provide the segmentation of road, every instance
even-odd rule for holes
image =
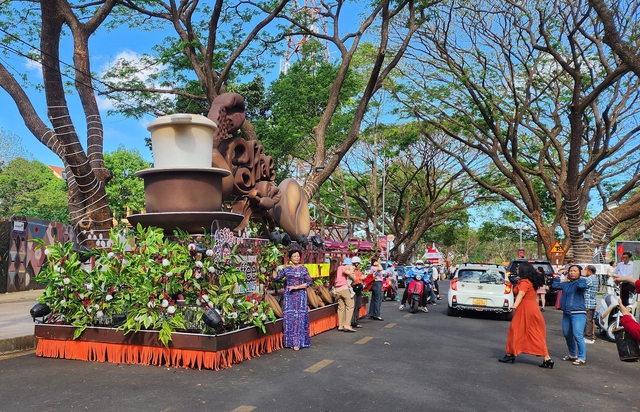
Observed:
[[[549,308],[544,314],[547,325],[550,354],[557,361],[553,370],[539,368],[540,358],[524,355],[518,357],[515,364],[502,364],[496,360],[503,355],[509,323],[492,316],[474,313],[469,316],[446,317],[446,293],[443,299],[427,313],[410,314],[398,311],[396,302],[384,302],[382,310],[383,322],[365,320],[357,333],[329,331],[312,338],[312,348],[299,351],[283,350],[244,362],[222,371],[194,370],[38,358],[32,353],[0,359],[0,411],[202,411],[394,411],[417,410],[444,411],[550,411],[637,410],[640,403],[640,363],[619,362],[615,344],[600,340],[587,348],[587,365],[579,367],[559,361],[567,352],[560,328],[561,312]]]

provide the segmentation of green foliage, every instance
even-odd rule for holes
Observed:
[[[20,157],[9,162],[0,172],[0,217],[7,218],[13,215],[22,216],[65,223],[69,222],[67,190],[66,183],[63,179],[56,177],[51,169],[38,161],[29,161]]]
[[[195,243],[186,244],[187,240],[170,241],[164,237],[162,230],[150,228],[143,229],[139,224],[136,231],[136,245],[134,251],[128,252],[126,243],[113,231],[111,235],[112,247],[111,251],[101,250],[94,253],[95,269],[84,269],[70,243],[47,246],[41,240],[37,248],[44,248],[48,264],[36,278],[36,282],[48,284],[39,301],[48,305],[52,312],[46,322],[76,325],[75,339],[90,325],[110,324],[114,314],[126,314],[126,320],[119,328],[126,333],[149,329],[159,330],[159,340],[167,347],[173,331],[189,329],[203,329],[202,314],[208,309],[216,309],[225,321],[225,330],[235,330],[246,324],[252,324],[266,332],[265,322],[276,320],[269,306],[256,295],[234,295],[235,286],[245,286],[245,274],[237,268],[242,258],[233,250],[229,256],[220,257],[215,254],[209,237],[204,236]]]
[[[104,154],[105,167],[111,171],[113,175],[112,180],[108,182],[106,189],[106,193],[109,199],[109,206],[116,220],[120,220],[126,216],[128,211],[138,212],[144,209],[144,184],[143,180],[135,176],[135,172],[151,167],[150,163],[144,160],[138,150],[127,150],[121,145],[116,151]]]
[[[313,131],[320,121],[329,99],[330,87],[336,78],[338,66],[326,62],[318,52],[308,52],[308,58],[294,62],[286,73],[281,73],[279,78],[271,84],[263,104],[264,108],[261,113],[255,113],[252,119],[258,135],[268,154],[274,157],[276,166],[287,169],[291,159],[302,159],[305,163],[314,157],[315,143]],[[356,96],[360,86],[359,76],[350,71],[340,93],[340,103],[336,113],[332,118],[325,137],[325,146],[330,150],[342,142],[351,125]],[[313,42],[307,47],[317,46],[317,42]]]

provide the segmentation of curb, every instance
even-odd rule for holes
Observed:
[[[12,338],[0,339],[0,355],[8,354],[14,352],[36,349],[37,339],[34,335],[25,335],[27,336],[14,337]]]

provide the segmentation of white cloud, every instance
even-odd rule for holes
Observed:
[[[40,62],[31,59],[27,59],[25,65],[27,69],[27,70],[36,72],[40,74],[42,73],[42,66]]]
[[[111,109],[114,107],[111,99],[100,97],[102,96],[96,96],[97,106],[98,104],[98,109],[101,111],[106,111]]]

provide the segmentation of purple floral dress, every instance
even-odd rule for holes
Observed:
[[[300,265],[296,267],[292,266],[287,266],[278,272],[275,281],[286,277],[286,285],[282,303],[283,309],[283,325],[284,347],[294,347],[305,348],[310,347],[308,304],[306,288],[292,291],[288,291],[288,286],[298,286],[305,283],[309,286],[311,285],[311,277],[306,267]]]

